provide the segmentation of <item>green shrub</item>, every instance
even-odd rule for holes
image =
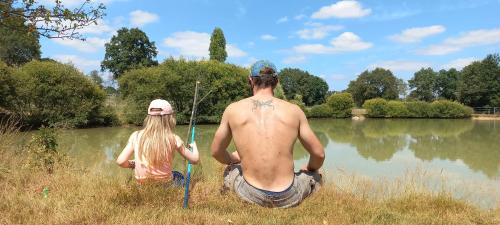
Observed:
[[[59,153],[57,149],[58,145],[57,140],[57,134],[55,129],[51,128],[41,127],[37,133],[33,135],[28,145],[28,156],[27,166],[32,168],[43,169],[47,171],[48,173],[52,173],[56,164],[57,163],[64,162],[65,156],[64,154]]]
[[[392,100],[388,102],[387,105],[386,117],[397,118],[402,118],[409,117],[409,112],[406,105],[405,106],[404,102]]]
[[[308,117],[313,118],[329,118],[333,116],[333,113],[332,108],[325,104],[320,104],[322,105],[316,105],[312,107],[308,110]]]
[[[439,100],[435,101],[430,104],[432,109],[433,117],[438,118],[463,118],[470,117],[472,113],[473,112],[471,108],[463,105],[459,103],[447,100]]]
[[[367,110],[367,116],[370,117],[386,117],[387,113],[388,103],[385,99],[380,98],[376,98],[374,99],[366,100],[363,105],[363,108]]]
[[[92,125],[101,125],[106,119],[101,120],[95,118],[101,118],[100,112],[103,112],[103,104],[105,100],[105,95],[104,91],[91,81],[82,73],[72,66],[55,62],[45,61],[47,62],[33,61],[22,66],[16,75],[20,80],[22,85],[19,85],[17,91],[18,98],[21,102],[19,106],[22,110],[24,121],[28,125],[36,127],[43,125],[49,125],[67,127],[84,127]]]
[[[405,102],[405,104],[408,110],[408,117],[413,118],[428,118],[433,117],[433,114],[432,109],[430,103],[421,101],[407,101],[409,102]]]
[[[330,107],[332,112],[332,116],[338,118],[345,118],[350,117],[352,112],[352,108],[354,107],[354,101],[352,95],[349,93],[335,93],[327,98],[327,105]]]
[[[18,80],[14,75],[13,69],[7,66],[4,62],[0,61],[0,108],[9,109],[10,109],[16,105],[15,102],[17,96],[16,89],[17,84]]]
[[[309,111],[306,107],[303,101],[303,97],[301,95],[297,94],[296,94],[293,99],[289,100],[289,102],[298,106],[299,106],[300,109],[307,115],[309,115]]]
[[[181,124],[189,122],[196,80],[200,81],[199,94],[199,98],[206,96],[199,104],[197,110],[197,122],[218,123],[224,110],[230,103],[241,99],[249,95],[249,90],[247,82],[248,72],[246,69],[230,64],[221,63],[217,61],[187,61],[183,59],[178,60],[170,58],[157,66],[126,71],[119,79],[120,91],[125,101],[127,110],[124,114],[126,122],[141,125],[146,115],[147,108],[149,104],[153,99],[160,98],[167,100],[173,105],[178,123]]]

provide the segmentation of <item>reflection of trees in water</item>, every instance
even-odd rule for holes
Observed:
[[[309,154],[304,148],[298,139],[295,143],[293,150],[293,159],[296,160],[302,159],[307,157],[310,155]],[[313,127],[314,132],[318,138],[320,142],[324,147],[327,145],[329,140],[327,135],[325,133],[314,128]]]
[[[379,120],[353,121],[349,120],[333,120],[327,130],[328,137],[339,143],[348,143],[355,147],[360,155],[367,159],[371,158],[377,161],[385,161],[391,159],[394,154],[406,146],[406,141],[404,129],[397,123],[393,125],[393,121]]]
[[[134,130],[131,128],[97,128],[93,129],[63,130],[58,134],[59,149],[72,157],[78,158],[78,162],[83,162],[85,166],[96,165],[97,163],[112,162],[127,143],[129,136]]]
[[[445,136],[427,135],[414,137],[415,141],[410,144],[410,149],[415,152],[415,156],[423,160],[430,160],[437,158],[451,160],[461,160],[470,168],[475,171],[480,171],[491,178],[500,176],[500,126],[496,126],[495,121],[478,121],[476,122],[471,122],[473,128],[456,136]]]
[[[456,137],[472,129],[474,125],[471,120],[441,120],[417,119],[405,120],[399,119],[395,120],[387,119],[370,119],[363,121],[339,120],[333,120],[328,123],[323,122],[320,126],[323,127],[327,126],[327,135],[333,140],[340,143],[348,143],[355,147],[360,155],[366,158],[372,158],[378,161],[385,161],[391,159],[394,154],[407,146],[408,142],[408,135],[415,137],[429,136],[442,138],[447,137]]]

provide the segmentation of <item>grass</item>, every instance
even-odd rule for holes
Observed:
[[[65,165],[56,166],[53,173],[49,174],[44,171],[22,166],[28,158],[22,150],[9,149],[0,143],[0,169],[0,216],[0,224],[182,224],[500,224],[500,209],[481,209],[466,201],[455,199],[444,190],[437,192],[426,190],[412,181],[416,179],[408,179],[395,185],[386,182],[374,183],[355,176],[346,175],[345,179],[330,181],[320,190],[297,207],[288,209],[268,209],[243,202],[231,193],[220,193],[222,181],[222,176],[194,176],[194,186],[191,191],[190,209],[181,208],[183,189],[167,188],[156,185],[138,186],[131,176],[106,177],[94,169],[77,168]],[[0,131],[1,140],[9,142],[7,133],[18,132],[14,130]],[[42,189],[49,187],[48,198],[42,196]],[[222,174],[223,166],[215,168]],[[382,190],[370,195],[370,190]],[[395,188],[404,190],[396,193]]]

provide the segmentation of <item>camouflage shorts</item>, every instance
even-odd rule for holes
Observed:
[[[242,170],[240,164],[228,165],[224,172],[224,188],[235,191],[239,196],[242,199],[248,202],[257,204],[266,207],[271,207],[286,208],[296,206],[311,194],[319,189],[322,182],[320,173],[304,172],[300,172],[296,173],[292,185],[284,191],[280,192],[270,192],[255,187],[246,182],[242,174]]]

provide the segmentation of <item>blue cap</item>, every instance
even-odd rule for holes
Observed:
[[[254,77],[258,77],[262,75],[260,73],[263,69],[267,68],[270,68],[274,70],[274,72],[273,76],[277,76],[277,71],[276,67],[273,63],[268,60],[260,60],[256,62],[250,67],[250,76]]]

